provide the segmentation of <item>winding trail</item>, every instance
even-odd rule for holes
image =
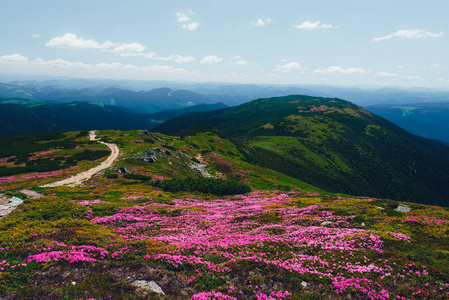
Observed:
[[[90,141],[96,141],[100,143],[105,145],[111,149],[111,153],[109,157],[103,162],[98,166],[78,174],[68,178],[55,182],[46,184],[39,187],[55,187],[65,185],[74,186],[78,185],[87,180],[97,173],[111,166],[114,161],[119,155],[119,149],[117,145],[112,143],[107,143],[100,141],[96,140],[96,131],[89,131],[89,137]]]

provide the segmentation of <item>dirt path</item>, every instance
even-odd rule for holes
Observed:
[[[98,166],[76,175],[53,183],[43,185],[40,187],[55,187],[65,185],[75,186],[80,184],[84,181],[90,179],[94,175],[99,172],[111,166],[114,161],[119,155],[119,149],[116,144],[102,142],[98,141],[100,143],[105,145],[111,149],[111,153],[109,157],[103,162]],[[96,131],[89,131],[89,139],[92,141],[96,141]]]

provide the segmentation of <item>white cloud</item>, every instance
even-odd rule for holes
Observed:
[[[187,13],[177,12],[176,15],[178,17],[177,21],[180,22],[190,22],[191,20],[191,18],[187,16]]]
[[[142,45],[138,43],[133,42],[135,43],[126,44],[122,44],[118,46],[117,46],[110,50],[111,53],[139,53],[143,52],[146,48],[147,47]]]
[[[151,59],[167,61],[173,61],[177,63],[187,63],[191,62],[195,60],[195,58],[191,56],[187,56],[175,55],[173,54],[166,57],[161,56],[157,56],[156,52],[125,52],[121,53],[117,53],[121,56],[126,57],[131,57],[140,56]],[[138,51],[142,51],[146,48],[137,47],[137,45],[134,49],[134,47],[125,47],[127,48],[122,50],[125,51],[129,51],[133,50]],[[107,52],[110,52],[115,53],[120,51],[116,49]],[[130,45],[132,44],[127,44]]]
[[[59,36],[50,40],[49,42],[45,44],[48,47],[60,48],[73,49],[95,49],[99,50],[103,52],[107,52],[119,55],[125,57],[143,56],[143,57],[155,59],[157,53],[153,52],[144,52],[147,47],[141,44],[136,42],[130,43],[116,43],[109,41],[102,43],[96,41],[91,39],[90,40],[86,40],[79,38],[74,34],[68,33],[61,37]]]
[[[423,29],[415,29],[413,30],[399,30],[396,32],[385,36],[372,39],[371,42],[378,42],[396,37],[412,39],[423,38],[435,38],[443,36],[443,32],[438,32],[438,33],[427,31]]]
[[[38,34],[33,34],[32,37],[37,38],[42,37]]]
[[[190,56],[172,55],[171,55],[167,57],[154,57],[154,59],[168,61],[173,61],[177,63],[187,63],[191,62],[195,60],[195,58],[191,56]]]
[[[317,69],[312,72],[312,73],[327,74],[334,74],[338,73],[345,74],[357,73],[362,74],[369,73],[369,72],[361,68],[356,67],[345,69],[338,66],[332,66],[326,69]]]
[[[410,76],[406,76],[407,79],[419,79],[422,77],[418,76],[414,76],[412,75]]]
[[[87,64],[80,62],[73,62],[65,60],[59,58],[54,60],[50,60],[46,61],[40,58],[38,58],[33,62],[32,62],[34,65],[45,66],[53,67],[68,68],[86,69],[90,69],[92,65]]]
[[[177,22],[185,23],[182,26],[183,29],[191,31],[196,30],[200,24],[199,22],[193,21],[192,20],[191,16],[195,14],[192,10],[188,9],[187,12],[177,12],[176,14],[177,18]]]
[[[79,38],[74,34],[70,33],[67,33],[63,36],[58,36],[50,40],[45,46],[54,48],[77,49],[107,49],[113,47],[118,45],[110,41],[107,41],[103,43],[100,43],[92,39],[86,40]]]
[[[194,22],[187,24],[183,24],[182,27],[187,30],[192,31],[197,29],[200,24],[199,22]]]
[[[246,65],[249,63],[245,60],[239,60],[235,62],[231,62],[231,64],[238,65]]]
[[[21,63],[28,62],[28,58],[19,54],[14,54],[10,55],[5,55],[0,57],[0,60],[4,61],[9,62]]]
[[[236,61],[231,62],[231,64],[236,65],[247,65],[248,63],[248,61],[241,59],[241,56],[237,55],[238,56],[234,56],[230,58]]]
[[[436,68],[440,68],[442,66],[438,63],[434,63],[433,65],[432,63],[432,67]]]
[[[320,25],[320,21],[313,22],[307,21],[306,21],[301,24],[297,25],[298,24],[294,24],[293,27],[295,29],[309,30],[318,29],[334,29],[339,27],[329,24],[324,24]]]
[[[268,24],[272,21],[272,19],[268,19],[262,20],[264,19],[259,19],[255,22],[250,23],[254,26],[264,26]]]
[[[282,76],[278,74],[274,74],[274,73],[272,74],[262,74],[260,75],[264,77],[277,78]]]
[[[381,71],[382,72],[378,72],[376,75],[376,76],[389,77],[396,77],[400,75],[393,73],[389,73]]]
[[[0,66],[7,67],[18,65],[22,66],[22,69],[15,69],[18,70],[25,70],[30,73],[41,74],[58,74],[62,75],[70,72],[73,74],[100,74],[102,78],[104,75],[120,77],[126,73],[134,78],[141,78],[138,76],[147,75],[152,75],[160,73],[180,74],[189,74],[193,75],[198,73],[190,71],[188,71],[182,68],[166,65],[156,65],[139,67],[131,64],[116,63],[105,63],[89,64],[82,62],[74,62],[66,60],[60,58],[52,60],[45,60],[41,58],[38,58],[33,61],[29,61],[26,57],[18,54],[13,55],[7,55],[0,57]],[[17,62],[22,62],[21,64],[17,64]]]
[[[221,58],[215,55],[210,55],[208,56],[203,58],[200,63],[203,64],[208,64],[217,63],[223,60],[223,58]]]
[[[285,72],[289,72],[293,70],[303,71],[308,69],[306,67],[302,67],[302,65],[296,62],[291,62],[281,65],[277,65],[275,69],[273,71]]]
[[[158,54],[155,52],[147,52],[149,53],[143,52],[125,52],[121,53],[115,53],[123,57],[133,57],[140,56],[148,58],[156,58],[154,57]],[[111,52],[113,51],[109,51],[107,52]]]

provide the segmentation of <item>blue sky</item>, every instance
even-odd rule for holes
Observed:
[[[0,14],[1,23],[0,30],[0,74],[19,74],[64,76],[78,78],[136,79],[146,80],[206,81],[249,83],[364,85],[449,87],[449,0],[412,1],[394,0],[365,1],[361,0],[263,1],[174,1],[130,0],[126,1],[80,0],[2,0]]]

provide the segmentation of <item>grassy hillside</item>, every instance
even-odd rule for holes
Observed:
[[[35,179],[28,177],[23,182],[31,189],[42,194],[40,198],[27,198],[19,187],[10,182],[1,186],[6,197],[18,196],[26,201],[11,214],[0,220],[0,296],[5,299],[321,299],[446,299],[449,292],[449,210],[443,207],[401,203],[389,200],[329,193],[282,174],[250,163],[236,145],[214,129],[202,127],[202,130],[190,130],[179,137],[135,131],[100,131],[98,135],[102,140],[115,143],[120,147],[121,155],[114,166],[77,187],[37,188]],[[202,193],[194,190],[173,192],[163,190],[163,183],[168,179],[194,178],[198,183],[205,175],[221,178],[220,184],[233,180],[250,186],[252,191],[246,194],[229,196]],[[48,151],[69,151],[69,147],[59,150],[60,142],[78,142],[81,147],[87,139],[87,133],[71,132],[47,136],[29,135],[17,140],[23,143],[34,141],[47,148],[44,155],[52,155]],[[151,280],[163,290],[164,296],[146,289]],[[116,167],[125,167],[129,173],[119,174]],[[144,161],[149,157],[155,158],[154,162]],[[29,149],[38,152],[44,149]]]
[[[384,119],[375,115],[356,105],[340,99],[303,96],[284,97],[255,100],[236,107],[210,112],[187,114],[168,121],[156,127],[154,131],[170,134],[200,124],[208,123],[217,128],[232,139],[249,162],[281,172],[327,190],[429,204],[448,205],[449,193],[449,148],[412,135]]]

